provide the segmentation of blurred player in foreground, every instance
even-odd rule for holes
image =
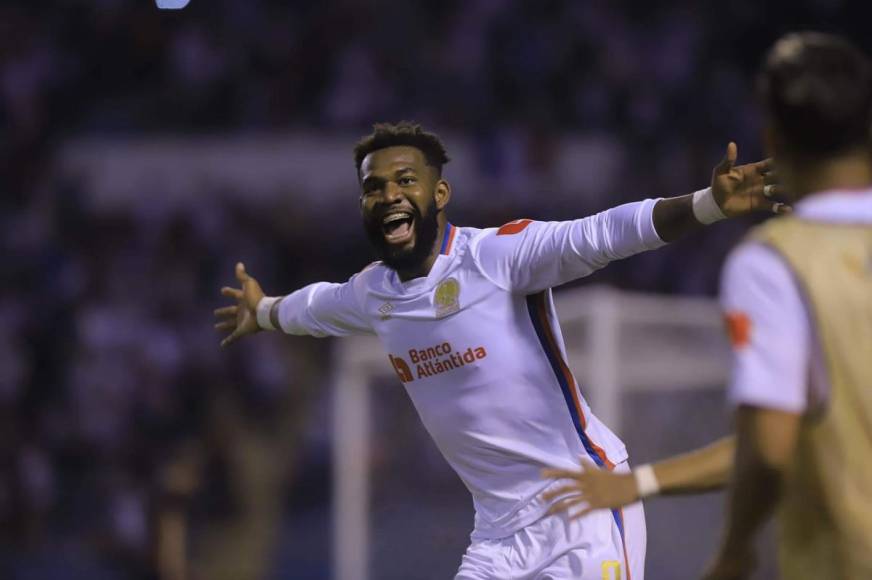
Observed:
[[[577,516],[599,508],[616,508],[655,493],[687,493],[719,486],[731,480],[726,529],[720,551],[706,578],[716,580],[745,578],[753,568],[755,535],[774,510],[778,510],[781,573],[785,579],[872,579],[872,267],[872,64],[862,52],[838,37],[814,33],[790,34],[775,45],[762,67],[759,82],[767,117],[765,140],[783,186],[800,200],[793,215],[772,220],[760,227],[730,257],[723,276],[722,301],[736,355],[729,396],[737,408],[735,438],[724,439],[707,448],[619,476],[602,472],[548,471],[549,476],[576,480],[556,491],[577,494],[554,507],[558,511],[582,504]]]
[[[471,544],[464,557],[456,579],[553,578],[643,578],[646,537],[641,504],[613,512],[602,511],[573,522],[563,514],[546,516],[551,503],[541,497],[550,485],[539,474],[548,464],[577,469],[579,456],[588,465],[628,472],[625,445],[592,414],[569,370],[550,288],[589,274],[614,260],[659,247],[708,222],[774,205],[763,195],[770,163],[764,162],[736,167],[736,145],[729,144],[725,159],[715,168],[711,187],[690,195],[626,204],[587,218],[563,222],[514,221],[499,228],[480,229],[452,226],[445,215],[453,191],[440,173],[448,158],[439,138],[407,123],[379,126],[355,148],[355,161],[362,190],[359,203],[366,233],[381,259],[341,284],[316,283],[283,297],[267,297],[240,263],[235,270],[242,289],[221,289],[238,304],[216,310],[218,329],[231,332],[222,345],[267,328],[315,336],[377,334],[429,433],[474,497],[475,521]]]

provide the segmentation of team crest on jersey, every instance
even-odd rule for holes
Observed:
[[[459,302],[460,284],[455,278],[448,278],[439,284],[435,290],[434,299],[434,303],[436,311],[436,317],[441,318],[459,311],[460,307]]]

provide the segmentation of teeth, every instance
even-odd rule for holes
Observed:
[[[405,213],[395,213],[387,216],[383,219],[383,224],[387,224],[391,223],[395,221],[409,219],[412,215]]]

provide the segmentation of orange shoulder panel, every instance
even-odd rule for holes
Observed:
[[[746,346],[750,343],[752,328],[752,324],[751,319],[743,312],[734,311],[726,313],[724,317],[728,334],[733,347],[736,349],[740,349]]]
[[[497,232],[497,235],[513,235],[521,232],[533,221],[529,219],[520,219],[508,223],[500,227]]]

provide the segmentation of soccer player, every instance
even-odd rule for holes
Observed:
[[[730,143],[724,160],[714,169],[711,187],[686,196],[626,204],[583,219],[563,222],[514,221],[499,228],[480,229],[451,225],[446,214],[453,190],[441,174],[448,157],[438,137],[409,123],[375,125],[375,131],[356,146],[354,154],[361,189],[360,208],[366,232],[380,259],[342,283],[315,283],[282,297],[267,297],[240,262],[235,269],[241,288],[223,288],[221,293],[238,303],[216,310],[219,330],[230,331],[222,346],[264,329],[311,336],[377,334],[430,435],[474,497],[475,518],[472,542],[462,560],[456,579],[554,578],[644,578],[645,529],[641,503],[622,511],[600,511],[574,522],[564,515],[545,516],[551,504],[541,497],[550,485],[540,477],[541,468],[551,465],[577,469],[580,455],[586,465],[628,472],[625,445],[593,415],[567,365],[563,341],[551,297],[551,288],[590,274],[611,261],[656,248],[714,220],[773,205],[762,193],[768,180],[769,161],[735,167],[737,147]]]
[[[774,510],[778,513],[781,576],[791,579],[872,579],[872,272],[872,63],[866,55],[840,37],[816,33],[789,34],[772,47],[758,78],[767,118],[765,140],[783,186],[799,200],[793,215],[772,220],[755,230],[727,261],[722,282],[722,301],[736,357],[729,393],[736,410],[736,434],[705,449],[636,470],[633,475],[555,470],[548,475],[575,480],[556,491],[576,494],[558,505],[557,511],[583,504],[579,515],[593,509],[622,506],[652,493],[684,493],[715,487],[731,479],[726,528],[720,550],[707,576],[709,580],[745,579],[753,567],[755,534]]]

